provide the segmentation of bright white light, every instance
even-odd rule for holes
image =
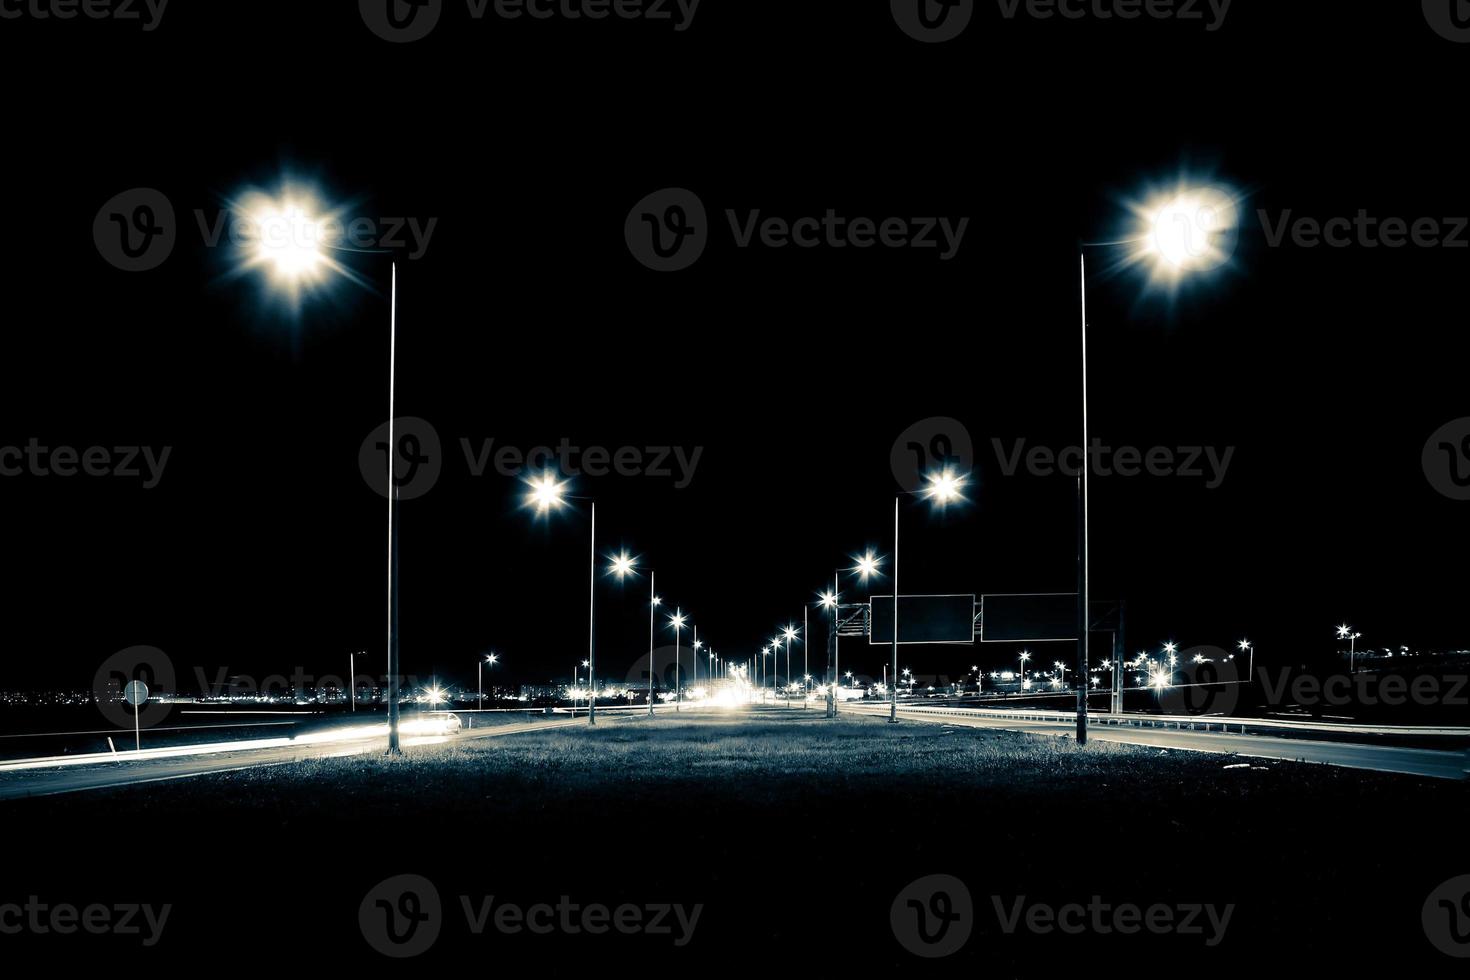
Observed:
[[[625,579],[628,575],[636,573],[637,557],[631,556],[624,550],[617,555],[610,558],[611,563],[608,574],[615,574],[620,580]]]
[[[248,235],[253,243],[254,257],[258,262],[266,265],[274,276],[285,282],[294,282],[317,275],[325,259],[322,249],[323,237],[322,222],[302,203],[289,198],[279,202],[263,199],[256,203],[246,215]]]
[[[1141,266],[1151,288],[1170,293],[1177,292],[1185,279],[1230,265],[1240,239],[1241,198],[1233,189],[1204,178],[1184,176],[1166,187],[1153,187],[1137,197],[1124,202],[1132,218],[1133,226],[1112,244],[1124,246],[1129,250],[1115,261],[1114,269]]]
[[[798,631],[789,625],[783,632],[784,638],[789,641],[794,639],[797,635]]]
[[[873,551],[868,551],[863,556],[853,558],[856,564],[852,570],[858,573],[865,582],[869,577],[878,575],[881,560]]]
[[[1238,647],[1241,651],[1245,651],[1250,649],[1251,645],[1250,641],[1244,639],[1238,642]]]
[[[535,508],[540,515],[550,510],[560,509],[565,503],[566,482],[556,480],[551,474],[543,474],[525,481],[531,489],[527,496],[527,505]]]
[[[829,591],[820,594],[820,605],[825,608],[832,608],[836,606],[838,601],[837,595]]]
[[[923,491],[924,496],[943,505],[964,499],[962,491],[966,481],[966,476],[954,474],[949,468],[939,472],[930,474],[926,477],[927,485]]]
[[[1228,262],[1235,248],[1238,211],[1234,199],[1218,187],[1185,189],[1158,204],[1152,214],[1148,246],[1158,261],[1178,273],[1209,271]]]
[[[677,614],[677,613],[669,617],[669,622],[673,625],[675,629],[682,629],[685,625],[688,619],[682,614]]]

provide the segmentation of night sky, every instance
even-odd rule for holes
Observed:
[[[894,439],[925,418],[959,418],[977,450],[970,504],[936,515],[914,501],[903,505],[902,592],[1069,592],[1075,584],[1073,484],[1064,477],[1005,476],[991,440],[1067,447],[1080,439],[1078,251],[1131,232],[1125,200],[1188,175],[1241,191],[1241,237],[1231,265],[1168,296],[1130,272],[1103,274],[1121,250],[1090,247],[1092,432],[1109,445],[1235,447],[1225,480],[1117,477],[1093,481],[1093,594],[1129,601],[1129,647],[1229,645],[1248,635],[1267,664],[1332,655],[1334,624],[1352,622],[1369,645],[1462,646],[1466,505],[1435,492],[1420,462],[1429,433],[1464,414],[1465,243],[1456,248],[1270,247],[1260,216],[1450,218],[1466,214],[1462,114],[1451,110],[1470,52],[1429,31],[1417,4],[1359,13],[1307,4],[1237,4],[1224,26],[1004,21],[986,4],[961,40],[922,46],[897,32],[884,4],[705,2],[689,31],[646,23],[469,22],[456,3],[431,39],[393,47],[370,35],[351,4],[180,3],[153,33],[109,23],[0,23],[55,51],[56,75],[10,79],[6,107],[10,181],[0,445],[172,447],[157,487],[119,478],[4,477],[5,686],[86,686],[109,653],[139,643],[163,648],[183,672],[342,673],[347,650],[368,650],[364,672],[383,673],[385,504],[358,472],[362,441],[387,418],[388,255],[342,256],[369,289],[346,282],[292,312],[262,299],[259,276],[230,277],[231,250],[204,247],[194,219],[248,188],[308,183],[349,215],[438,219],[424,255],[400,260],[398,415],[428,419],[441,439],[442,473],[431,491],[402,505],[402,669],[472,685],[477,652],[502,651],[505,681],[564,679],[586,652],[586,507],[537,521],[516,478],[471,475],[460,442],[701,451],[689,486],[652,476],[576,479],[573,492],[598,497],[600,551],[632,550],[725,657],[752,654],[864,548],[890,553]],[[736,247],[726,213],[970,220],[959,251]],[[710,245],[692,269],[659,275],[632,258],[622,235],[632,205],[663,187],[689,187],[709,209]],[[102,260],[90,229],[105,201],[135,186],[160,189],[177,210],[179,243],[162,268],[130,275]],[[646,583],[603,582],[598,587],[600,673],[623,678],[647,648]],[[1013,662],[1014,646],[904,649],[902,664],[936,675]],[[877,676],[886,653],[845,639],[843,665]]]

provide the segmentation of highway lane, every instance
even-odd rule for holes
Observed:
[[[1209,752],[1251,758],[1305,762],[1376,771],[1456,780],[1465,778],[1466,753],[1458,752],[1265,736],[1182,730],[1155,729],[1094,725],[1089,727],[1089,739],[1177,750]],[[899,716],[905,720],[935,724],[998,729],[1067,738],[1075,735],[1075,726],[1056,722],[984,717],[959,717],[957,712],[938,716],[899,708]],[[844,705],[842,710],[868,715],[887,716],[887,705],[851,705]]]
[[[384,735],[374,734],[337,740],[277,739],[227,743],[224,747],[196,746],[173,750],[145,750],[141,753],[120,752],[115,756],[58,757],[50,759],[24,760],[0,764],[0,801],[154,783],[255,768],[286,765],[306,760],[350,756],[383,750]],[[404,747],[488,738],[587,725],[585,719],[568,718],[459,731],[456,735],[405,737]]]

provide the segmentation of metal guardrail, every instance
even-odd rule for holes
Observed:
[[[1437,727],[1370,725],[1346,725],[1337,723],[1227,717],[1119,714],[1089,711],[1089,721],[1096,724],[1135,727],[1167,728],[1181,730],[1230,732],[1231,728],[1246,735],[1251,730],[1291,730],[1338,734],[1470,737],[1470,727]],[[1075,712],[1031,710],[1015,710],[940,708],[899,703],[899,711],[926,716],[1030,721],[1073,725],[1076,718]],[[888,711],[887,702],[880,705],[861,705],[865,710]]]

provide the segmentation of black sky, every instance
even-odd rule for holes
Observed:
[[[460,23],[416,44],[392,47],[366,33],[351,3],[182,5],[152,34],[108,24],[0,23],[72,68],[43,79],[8,67],[9,233],[0,244],[8,284],[0,444],[172,446],[157,489],[120,480],[4,478],[8,674],[18,682],[85,686],[107,654],[140,642],[162,647],[184,670],[339,673],[346,650],[383,654],[383,504],[357,471],[360,444],[386,418],[387,260],[367,255],[349,260],[378,290],[342,289],[291,320],[259,305],[254,281],[221,279],[227,255],[202,247],[192,217],[248,186],[306,177],[355,214],[439,219],[426,255],[401,264],[399,414],[429,419],[442,441],[444,474],[429,495],[403,505],[403,667],[472,683],[475,652],[495,646],[515,680],[565,675],[585,647],[586,513],[537,522],[520,509],[516,480],[470,476],[459,443],[701,448],[693,483],[643,477],[577,481],[598,499],[602,551],[624,544],[658,569],[661,590],[728,656],[748,655],[865,546],[888,554],[893,440],[915,421],[946,415],[962,420],[981,458],[972,505],[936,519],[915,503],[904,510],[903,592],[1064,591],[1074,583],[1070,482],[1003,475],[991,440],[1070,445],[1079,438],[1077,251],[1127,228],[1121,199],[1184,173],[1218,177],[1247,193],[1235,267],[1160,303],[1131,275],[1092,278],[1092,429],[1109,445],[1235,447],[1226,482],[1137,478],[1094,483],[1094,590],[1130,601],[1130,646],[1225,644],[1250,634],[1263,658],[1291,663],[1333,650],[1331,625],[1349,619],[1371,644],[1461,645],[1465,507],[1434,492],[1419,462],[1426,437],[1464,409],[1464,249],[1269,248],[1258,213],[1449,219],[1468,212],[1457,92],[1470,53],[1429,31],[1418,8],[1347,16],[1316,5],[1238,5],[1221,31],[1170,23],[1003,22],[985,5],[963,39],[923,47],[897,33],[883,5],[707,3],[688,32],[648,24]],[[927,252],[736,249],[725,226],[725,209],[785,216],[969,217],[966,239],[952,262]],[[692,270],[660,276],[637,265],[623,243],[623,218],[645,193],[690,187],[710,210],[715,240]],[[138,185],[162,189],[182,218],[180,246],[159,271],[126,275],[99,258],[90,225],[105,200]],[[641,586],[600,587],[603,671],[622,676],[648,642]],[[1002,648],[914,650],[905,663],[940,674],[1011,657]],[[881,659],[853,645],[858,667],[876,675]]]

